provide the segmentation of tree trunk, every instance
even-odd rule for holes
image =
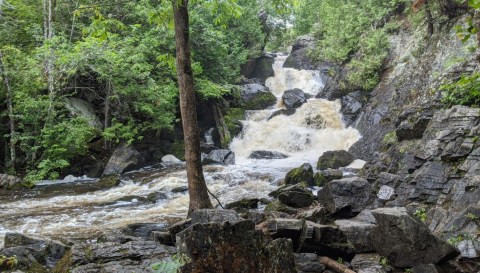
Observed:
[[[176,62],[178,82],[180,93],[180,107],[185,145],[185,154],[190,201],[188,214],[190,215],[194,210],[208,208],[213,208],[208,195],[208,191],[203,174],[200,151],[200,137],[197,119],[196,105],[194,88],[193,71],[191,65],[189,34],[188,0],[172,0],[174,16],[176,48]]]
[[[324,264],[326,267],[335,271],[338,273],[357,273],[346,266],[340,263],[339,263],[328,257],[322,256],[321,256],[318,258],[320,263]]]
[[[104,130],[105,130],[110,127],[110,98],[112,89],[112,85],[111,80],[107,80],[106,87],[105,101],[104,108]],[[110,146],[109,143],[110,145],[109,141],[105,140],[104,142],[104,146],[105,150],[109,150]]]
[[[47,111],[46,124],[48,124],[52,121],[54,108],[53,103],[55,98],[54,81],[54,63],[53,59],[54,51],[50,47],[49,54],[46,59],[45,64],[45,73],[47,77],[47,83],[49,99],[49,103]],[[53,25],[53,18],[54,4],[53,0],[43,0],[43,4],[44,32],[44,38],[46,42],[52,38],[54,34]]]
[[[428,1],[429,0],[425,0],[425,12],[427,23],[427,32],[429,37],[431,37],[433,34],[434,30],[433,21],[433,17],[431,11],[430,5]]]
[[[16,133],[12,99],[13,95],[10,86],[8,78],[3,64],[3,56],[1,51],[0,53],[0,75],[2,76],[5,88],[7,93],[6,94],[7,109],[9,118],[10,136],[10,148],[9,146],[10,152],[10,166],[15,170],[16,160],[15,135]]]

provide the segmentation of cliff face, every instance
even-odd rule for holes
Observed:
[[[336,73],[332,79],[325,73],[327,85],[322,97],[333,99],[342,99],[344,114],[353,120],[347,123],[361,131],[362,137],[349,151],[356,157],[366,160],[367,164],[362,171],[362,175],[370,182],[377,193],[383,188],[390,187],[396,192],[389,201],[377,200],[373,207],[407,206],[411,211],[426,215],[426,223],[432,231],[451,241],[461,250],[464,257],[480,257],[480,243],[478,236],[480,213],[480,143],[478,139],[480,132],[480,109],[461,106],[454,106],[448,109],[441,101],[442,95],[438,88],[447,80],[459,77],[459,75],[477,70],[480,66],[477,58],[479,52],[472,52],[458,39],[454,26],[462,23],[466,18],[457,18],[446,23],[428,39],[422,38],[426,34],[404,30],[390,37],[391,48],[382,73],[381,81],[371,93],[351,89],[339,91],[343,70],[341,65],[332,65],[327,63],[317,64],[316,69],[334,69]],[[310,65],[302,51],[295,63]],[[361,107],[359,111],[351,114],[352,103]]]

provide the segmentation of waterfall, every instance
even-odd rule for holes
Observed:
[[[282,68],[287,56],[279,55],[274,62],[275,76],[267,79],[266,84],[279,100],[278,107],[270,110],[250,111],[244,124],[244,130],[241,135],[232,141],[231,148],[236,153],[237,161],[241,164],[252,164],[252,160],[247,158],[255,150],[265,150],[278,152],[290,156],[286,159],[274,160],[256,160],[254,164],[263,164],[275,167],[295,167],[305,162],[315,165],[317,159],[324,152],[330,150],[346,150],[360,138],[359,132],[352,128],[345,128],[340,111],[341,106],[339,101],[331,101],[320,99],[310,99],[290,116],[280,115],[270,118],[273,113],[282,107],[281,100],[284,91],[296,88],[302,89],[306,93],[314,96],[323,90],[324,85],[319,71],[305,70],[298,70],[291,68]]]
[[[187,185],[186,173],[183,165],[174,167],[164,166],[148,168],[125,175],[120,186],[105,190],[94,190],[92,181],[74,182],[61,181],[61,185],[44,184],[31,191],[0,193],[0,248],[2,247],[4,233],[15,232],[58,239],[79,240],[94,239],[100,235],[134,223],[171,223],[185,217],[188,209],[188,193],[173,190]],[[319,156],[326,150],[347,149],[361,137],[355,129],[345,127],[342,122],[339,102],[319,99],[310,99],[290,116],[280,115],[270,118],[271,114],[282,107],[280,102],[277,109],[256,111],[249,112],[242,134],[232,141],[231,148],[236,154],[237,164],[228,166],[204,166],[204,172],[208,187],[225,204],[245,198],[268,198],[268,194],[278,187],[278,183],[290,169],[307,162],[314,166]],[[299,88],[312,95],[322,91],[323,83],[318,71],[297,70],[283,67],[286,56],[278,56],[274,64],[275,76],[267,80],[267,84],[273,93],[280,99],[286,89]],[[280,152],[290,157],[283,159],[248,159],[249,155],[256,150],[267,150]],[[144,200],[150,195],[159,193],[165,196],[152,203]],[[205,142],[212,143],[211,130],[205,133]]]

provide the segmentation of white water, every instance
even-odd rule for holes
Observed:
[[[136,178],[131,181],[124,181],[120,186],[107,190],[88,192],[84,190],[59,191],[55,194],[42,194],[26,196],[12,192],[10,196],[0,196],[0,249],[3,244],[3,235],[10,231],[45,237],[71,239],[92,239],[106,232],[117,229],[133,223],[163,223],[167,224],[185,217],[188,207],[188,195],[184,193],[172,193],[172,189],[187,185],[185,170],[170,170],[151,170],[142,172],[144,177],[149,177],[144,184],[138,182],[144,178]],[[341,120],[339,102],[311,99],[291,116],[277,116],[268,120],[273,110],[252,111],[245,122],[244,132],[232,141],[231,148],[236,154],[237,164],[230,166],[205,166],[204,171],[208,187],[224,204],[244,198],[264,198],[277,187],[278,181],[292,168],[308,162],[314,165],[319,155],[328,150],[347,149],[360,137],[358,132],[351,128],[345,128]],[[273,93],[279,98],[286,89],[300,88],[307,93],[314,95],[322,90],[323,86],[319,72],[281,68],[286,56],[279,56],[274,64],[275,76],[267,80],[267,84]],[[166,193],[168,198],[153,204],[138,202],[114,202],[119,198],[130,196],[144,197],[155,192]],[[286,159],[266,160],[247,159],[251,152],[257,150],[266,150],[280,152],[290,156]],[[89,185],[85,183],[77,185],[80,189]]]

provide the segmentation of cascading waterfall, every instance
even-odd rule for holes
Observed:
[[[176,168],[168,167],[144,169],[127,176],[120,186],[106,190],[89,190],[93,182],[69,183],[58,185],[40,185],[37,190],[30,192],[10,192],[5,195],[0,194],[0,249],[3,244],[3,237],[6,232],[16,232],[59,239],[77,240],[93,239],[102,234],[135,223],[170,223],[185,217],[188,207],[188,194],[184,192],[173,192],[174,188],[187,186],[186,172],[177,166]],[[228,166],[205,166],[204,171],[208,187],[224,204],[244,198],[264,198],[277,187],[278,182],[288,170],[305,162],[313,164],[324,151],[349,148],[360,137],[358,131],[351,128],[345,128],[341,120],[340,103],[317,99],[311,99],[290,116],[279,115],[269,119],[274,109],[250,112],[246,121],[243,133],[232,141],[231,148],[236,154],[237,164]],[[322,91],[323,85],[319,72],[282,68],[286,56],[278,56],[274,64],[275,76],[267,80],[267,85],[279,99],[286,89],[299,88],[312,95]],[[258,160],[248,159],[251,152],[256,150],[266,150],[280,152],[290,156],[286,159]],[[164,197],[153,203],[144,202],[145,197],[154,193],[165,193]],[[211,134],[207,132],[205,141],[209,143]],[[133,198],[120,200],[128,195]]]

